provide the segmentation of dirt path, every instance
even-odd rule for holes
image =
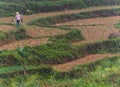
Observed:
[[[6,25],[0,25],[0,31],[3,32],[7,32],[11,30],[14,30],[16,28],[14,26]]]
[[[78,65],[87,63],[94,62],[101,59],[115,56],[120,56],[120,54],[91,54],[93,55],[89,55],[82,58],[80,58],[76,60],[62,64],[55,65],[53,66],[55,70],[57,70],[63,72],[72,70],[75,66],[79,66]]]
[[[32,26],[28,29],[26,29],[27,35],[33,38],[44,37],[54,36],[57,35],[64,34],[68,32],[67,30],[62,30],[55,28],[39,27],[35,26]]]
[[[1,46],[0,49],[1,50],[7,50],[5,49],[9,50],[13,50],[17,48],[19,44],[20,47],[29,46],[33,46],[31,47],[37,46],[42,44],[49,43],[47,42],[48,38],[42,38],[40,39],[26,39],[14,42],[7,44]]]

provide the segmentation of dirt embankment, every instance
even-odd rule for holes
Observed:
[[[80,58],[76,60],[62,64],[55,65],[53,66],[54,68],[55,69],[62,72],[68,71],[72,70],[75,66],[77,66],[81,64],[86,64],[87,63],[94,62],[101,59],[115,56],[120,56],[120,54],[91,54],[93,55],[89,55],[82,58]]]

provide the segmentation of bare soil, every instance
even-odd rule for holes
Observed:
[[[74,67],[79,65],[88,63],[97,61],[98,60],[105,58],[116,56],[120,56],[120,54],[91,54],[93,55],[89,55],[82,58],[80,58],[76,60],[62,64],[55,65],[53,66],[54,68],[55,69],[62,72],[69,71],[73,69]]]
[[[11,30],[14,30],[16,28],[14,26],[6,25],[0,25],[0,31],[5,32],[7,32]]]
[[[0,50],[13,50],[17,48],[18,46],[22,47],[27,46],[32,46],[32,47],[41,45],[42,44],[49,43],[47,42],[48,38],[42,38],[40,39],[26,39],[18,41],[13,42],[8,44],[2,45],[0,48]]]
[[[36,26],[32,26],[28,29],[26,29],[27,35],[33,38],[44,37],[54,36],[57,35],[64,34],[68,32],[67,30],[62,30],[54,28],[38,27]]]
[[[80,30],[81,30],[82,33],[85,38],[85,40],[83,41],[72,43],[75,44],[77,45],[78,44],[91,42],[95,42],[101,40],[105,40],[109,38],[107,37],[109,37],[111,33],[115,33],[117,34],[119,33],[119,29],[116,29],[114,26],[114,24],[119,23],[120,19],[120,16],[116,16],[112,17],[108,17],[100,18],[95,18],[80,20],[68,22],[59,24],[59,26],[66,26],[72,28],[76,28]]]

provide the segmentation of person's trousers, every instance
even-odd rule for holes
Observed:
[[[16,26],[19,26],[20,24],[20,20],[16,20]]]

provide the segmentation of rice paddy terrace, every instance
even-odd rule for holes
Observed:
[[[75,72],[79,75],[85,77],[84,75],[85,74],[86,76],[89,74],[91,78],[95,76],[98,71],[94,71],[98,68],[102,69],[101,68],[100,64],[102,65],[104,62],[109,60],[110,64],[111,64],[115,65],[110,69],[110,65],[103,66],[103,71],[107,72],[106,68],[110,70],[109,71],[113,71],[116,76],[116,77],[113,78],[119,77],[119,64],[120,41],[119,37],[120,37],[119,29],[114,26],[117,24],[119,24],[120,12],[119,13],[120,7],[120,6],[116,5],[117,6],[109,6],[93,7],[82,9],[61,11],[57,12],[41,13],[30,15],[23,15],[24,20],[22,23],[22,27],[19,28],[19,29],[14,26],[15,22],[11,22],[12,17],[8,17],[0,18],[0,60],[1,58],[0,66],[1,68],[0,73],[0,77],[5,78],[9,78],[14,77],[20,74],[21,75],[23,76],[23,70],[25,70],[21,67],[24,66],[24,62],[27,70],[27,73],[32,74],[37,73],[35,72],[50,74],[54,72],[60,76],[55,75],[55,78],[62,78],[65,76],[72,79],[72,74],[75,79],[77,75],[75,76]],[[73,82],[67,79],[67,83],[61,81],[56,82],[56,85],[63,87],[73,85]],[[47,83],[43,81],[42,83],[43,87],[50,87],[55,87],[54,83],[55,83],[53,79],[53,83],[52,86],[48,80]],[[107,73],[109,74],[104,74],[106,76],[101,76],[101,78],[107,78],[109,82],[112,78],[112,73]],[[21,51],[19,51],[18,46],[25,49],[21,50],[24,52],[21,56]],[[115,38],[109,38],[113,33],[117,35]],[[81,71],[81,70],[84,70],[91,72],[86,74]],[[92,69],[90,70],[86,70],[85,67]],[[118,60],[116,65],[114,64],[116,60]],[[118,82],[116,86],[113,87],[118,87],[119,82]],[[98,73],[99,75],[97,76],[103,75],[103,73],[102,74]],[[41,65],[43,65],[43,69],[42,70]],[[80,64],[84,66],[81,68]],[[117,68],[116,67],[118,68],[116,71],[113,70]],[[104,81],[102,82],[109,83],[105,81]],[[115,83],[113,80],[113,84]],[[100,12],[100,15],[96,15],[99,14]],[[119,81],[119,78],[117,78],[118,80]],[[110,60],[115,60],[113,61]],[[97,79],[100,77],[96,78]],[[74,79],[72,80],[75,81]],[[99,79],[98,82],[100,81]]]

